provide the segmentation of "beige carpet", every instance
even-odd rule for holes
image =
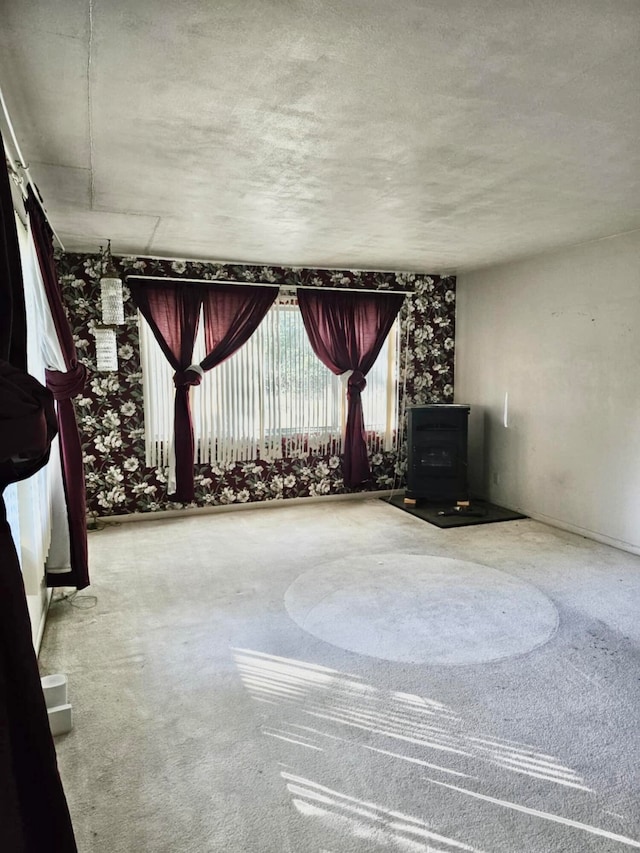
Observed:
[[[42,673],[67,672],[75,719],[73,732],[57,739],[59,759],[81,852],[88,853],[373,853],[384,851],[528,853],[584,853],[640,849],[640,559],[527,520],[441,531],[376,500],[275,507],[114,526],[89,536],[95,608],[87,598],[53,604],[41,652]]]

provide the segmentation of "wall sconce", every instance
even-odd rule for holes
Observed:
[[[110,240],[109,239],[107,248],[102,257],[103,268],[100,280],[102,316],[103,325],[119,325],[124,323],[123,284],[116,271],[112,260]]]
[[[118,361],[116,331],[114,326],[109,325],[95,325],[93,331],[96,344],[96,367],[98,371],[118,371]]]

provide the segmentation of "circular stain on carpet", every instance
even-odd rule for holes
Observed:
[[[440,557],[393,553],[373,556],[346,558],[313,568],[299,576],[285,592],[285,606],[292,619],[307,632],[335,646],[364,655],[394,661],[448,665],[473,664],[498,660],[525,653],[548,641],[554,635],[558,622],[558,613],[553,603],[534,586],[501,571],[480,564]]]

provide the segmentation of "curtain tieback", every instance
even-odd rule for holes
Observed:
[[[46,381],[46,385],[51,391],[56,401],[71,399],[79,395],[83,391],[89,376],[86,366],[79,362],[77,362],[66,371],[48,370],[45,371]]]
[[[347,382],[347,392],[349,396],[355,393],[360,394],[367,385],[365,375],[359,370],[355,370],[350,373]]]
[[[181,371],[177,371],[174,375],[173,381],[176,388],[182,387],[197,386],[201,383],[204,373],[202,367],[198,364],[193,364]]]
[[[4,361],[0,361],[0,494],[8,483],[22,479],[34,473],[47,461],[50,443],[58,431],[52,393],[41,385],[36,379]]]

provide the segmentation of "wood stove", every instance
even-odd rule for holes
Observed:
[[[468,420],[470,409],[469,405],[451,404],[432,404],[423,406],[410,407],[408,411],[408,464],[405,500],[409,502],[422,499],[434,502],[468,501],[467,452]]]

